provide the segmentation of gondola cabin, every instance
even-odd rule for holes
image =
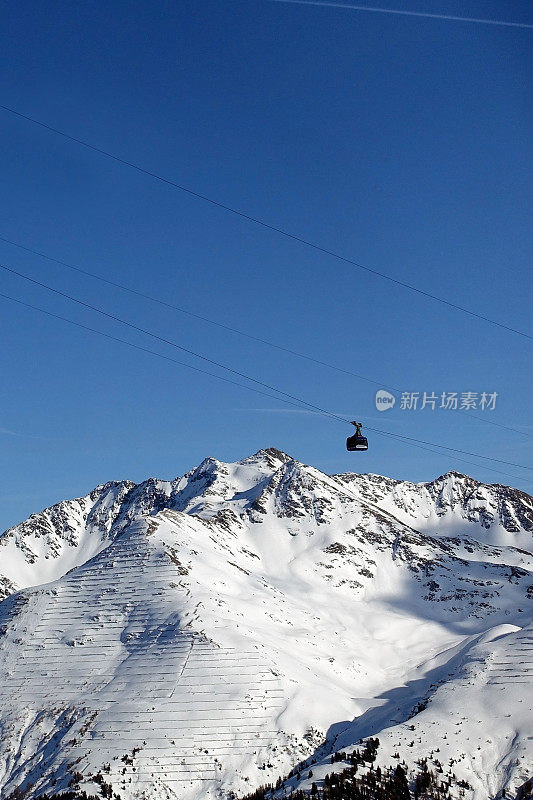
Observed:
[[[347,438],[346,445],[348,451],[363,451],[368,450],[368,441],[366,437],[362,435],[361,431],[362,423],[353,422],[352,423],[356,428],[356,433],[353,435]]]

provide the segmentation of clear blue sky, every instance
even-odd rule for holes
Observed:
[[[175,2],[51,2],[4,3],[1,31],[0,102],[347,256],[531,333],[531,95],[532,30],[252,0],[199,0]],[[530,434],[511,433],[449,411],[375,411],[373,385],[317,366],[125,294],[0,242],[1,261],[338,414],[359,418],[373,426],[525,464],[531,464],[532,342],[475,320],[236,218],[0,111],[3,210],[0,234],[220,321],[406,391],[498,391],[496,410],[476,413]],[[414,480],[429,480],[453,467],[490,482],[510,483],[531,491],[533,474],[512,467],[475,466],[373,435],[368,454],[346,454],[343,442],[351,429],[324,417],[287,410],[284,404],[172,365],[0,300],[2,326],[0,428],[0,530],[59,499],[76,496],[109,479],[177,476],[208,455],[232,461],[271,444],[327,471],[368,471]],[[180,354],[2,272],[0,290],[179,359]],[[527,4],[512,1],[392,0],[387,7],[533,23]]]

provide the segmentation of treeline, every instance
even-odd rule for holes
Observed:
[[[67,790],[60,793],[38,795],[38,800],[102,800],[101,796],[89,795],[84,790]],[[27,796],[27,792],[16,788],[15,791],[8,796],[5,800],[23,800]]]
[[[69,787],[60,792],[47,793],[37,795],[35,800],[121,800],[120,795],[114,792],[111,784],[107,783],[100,772],[97,775],[91,776],[91,780],[99,786],[100,795],[89,794],[84,790],[80,788],[78,784],[84,779],[81,773],[75,771],[69,781]],[[4,800],[24,800],[29,797],[32,792],[34,785],[30,783],[26,785],[24,789],[17,788]]]
[[[362,750],[357,749],[350,753],[338,752],[331,756],[331,763],[348,763],[347,767],[341,771],[328,773],[320,783],[313,781],[313,771],[302,767],[293,770],[286,779],[278,778],[276,784],[268,784],[245,796],[240,800],[271,800],[275,792],[285,790],[284,796],[290,800],[451,800],[458,795],[464,797],[465,790],[471,788],[467,782],[460,780],[450,770],[446,775],[441,763],[436,759],[430,768],[426,759],[419,761],[415,773],[409,778],[405,762],[383,768],[374,766],[379,746],[379,740],[370,738],[365,744]],[[288,783],[292,778],[312,780],[310,790],[292,789]],[[399,754],[395,754],[395,758],[400,758]]]

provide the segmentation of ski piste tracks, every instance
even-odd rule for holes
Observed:
[[[501,686],[501,692],[510,688],[513,684],[532,685],[533,674],[533,624],[519,630],[515,633],[509,634],[502,640],[503,645],[499,647],[499,643],[495,642],[495,658],[491,661],[489,669],[489,684]]]
[[[158,781],[178,792],[185,782],[216,782],[226,757],[240,762],[245,755],[260,758],[277,737],[276,719],[283,704],[278,677],[260,652],[219,645],[201,633],[182,629],[179,616],[180,574],[169,558],[150,545],[150,538],[142,526],[135,526],[91,559],[56,582],[20,593],[28,602],[16,598],[9,613],[29,629],[22,656],[12,663],[2,645],[5,680],[0,690],[0,706],[5,723],[18,724],[14,707],[22,708],[34,720],[46,710],[57,719],[74,708],[83,709],[62,739],[70,739],[60,759],[85,775],[100,773],[130,790]],[[32,781],[39,777],[38,755],[27,762]],[[18,784],[6,782],[10,791]],[[65,660],[69,666],[65,681]]]

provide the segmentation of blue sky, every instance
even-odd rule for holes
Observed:
[[[4,4],[1,39],[0,102],[371,267],[531,333],[530,155],[532,30],[261,1],[201,0],[174,2],[57,2]],[[531,463],[531,341],[465,316],[194,199],[0,111],[3,210],[0,235],[247,332],[371,378],[378,386],[313,364],[116,290],[0,242],[0,261],[319,406],[376,427],[523,464]],[[232,461],[271,444],[329,472],[366,471],[426,481],[454,467],[485,481],[509,483],[531,491],[533,474],[519,468],[428,452],[374,434],[367,454],[347,454],[343,443],[350,430],[339,423],[173,365],[0,299],[2,325],[0,417],[0,530],[59,499],[76,496],[111,478],[176,477],[208,455]],[[374,394],[381,383],[407,391],[498,391],[496,408],[477,415],[522,430],[516,434],[451,411],[375,411]],[[2,272],[0,291],[192,364],[199,362]],[[524,2],[388,2],[390,8],[533,23]]]

